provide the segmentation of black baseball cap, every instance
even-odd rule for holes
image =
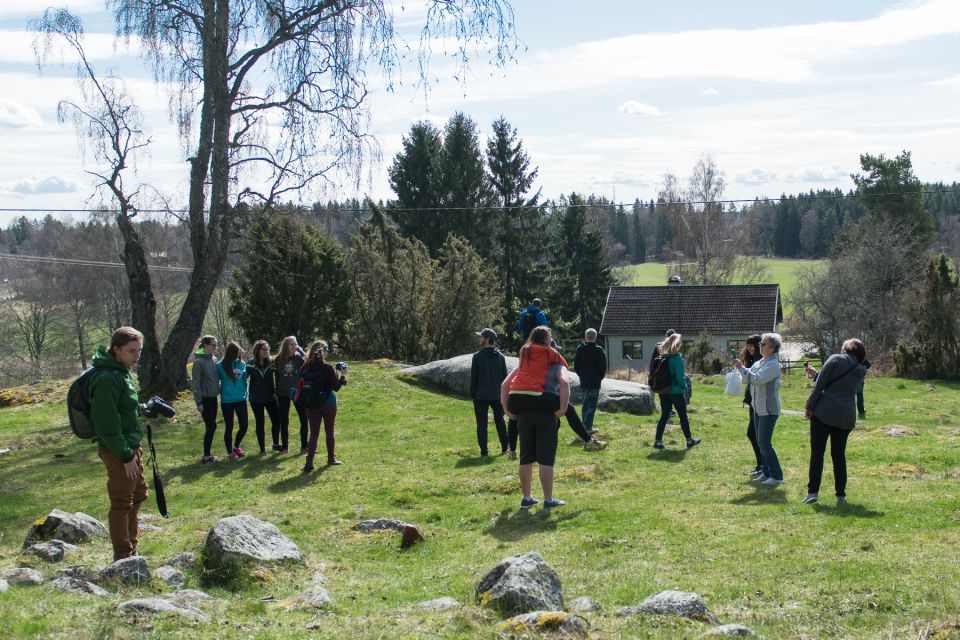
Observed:
[[[498,337],[497,333],[491,328],[488,327],[483,329],[479,332],[475,332],[475,335],[485,338],[492,341],[496,341]]]

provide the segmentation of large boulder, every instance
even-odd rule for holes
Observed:
[[[35,520],[24,541],[23,548],[26,549],[35,543],[52,539],[56,539],[75,544],[83,543],[93,538],[105,537],[107,531],[105,525],[91,516],[81,512],[71,514],[54,508],[48,515]]]
[[[241,515],[221,519],[211,528],[206,539],[203,550],[203,561],[208,570],[232,570],[247,564],[292,562],[305,563],[304,557],[295,543],[281,533],[277,526],[248,515]]]
[[[471,374],[472,354],[466,354],[448,359],[436,361],[403,370],[402,376],[424,381],[468,398]],[[648,415],[654,412],[653,394],[649,386],[633,382],[605,378],[602,383],[598,404],[598,408],[603,411],[624,412],[639,415]],[[579,377],[572,371],[568,373],[571,385],[571,401],[579,404],[582,400]],[[506,361],[508,373],[518,366],[518,358],[507,356]]]
[[[476,589],[476,597],[481,606],[493,608],[506,616],[511,616],[534,611],[559,611],[563,609],[563,597],[561,583],[556,573],[537,552],[529,552],[506,558],[499,562],[480,582]]]
[[[0,578],[5,580],[12,584],[28,584],[39,585],[44,583],[44,575],[39,571],[35,569],[26,567],[20,567],[0,570]]]
[[[63,576],[54,579],[49,584],[54,588],[66,592],[92,595],[101,597],[110,595],[107,591],[92,582],[72,577]]]

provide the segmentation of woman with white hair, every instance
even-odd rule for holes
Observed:
[[[766,333],[761,336],[760,345],[761,358],[748,368],[744,367],[739,359],[733,361],[744,381],[748,383],[755,416],[756,436],[761,453],[762,472],[753,480],[763,485],[772,486],[783,484],[784,480],[781,466],[772,442],[773,431],[781,410],[779,392],[781,384],[781,372],[778,355],[782,345],[781,335],[774,333]]]

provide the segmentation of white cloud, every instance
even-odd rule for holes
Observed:
[[[655,106],[632,100],[630,100],[617,107],[617,113],[623,115],[641,115],[656,116],[661,115],[660,109]]]
[[[36,61],[35,46],[39,45],[45,53],[45,62],[51,65],[64,64],[75,65],[78,59],[76,53],[64,44],[62,40],[56,37],[38,40],[37,34],[29,31],[0,30],[0,40],[6,44],[0,51],[0,62],[33,65]],[[140,42],[132,38],[129,51],[126,45],[118,42],[113,34],[107,33],[88,32],[83,35],[82,45],[89,61],[114,60],[123,54],[136,55],[134,47]]]
[[[733,183],[746,186],[758,186],[777,181],[777,175],[763,169],[755,168],[748,171],[739,173],[734,176]]]
[[[73,193],[79,191],[79,183],[74,176],[56,174],[45,176],[36,176],[6,183],[0,186],[0,191],[21,195],[53,194],[64,193]]]
[[[960,73],[955,75],[951,76],[934,81],[928,83],[934,86],[955,86],[960,85]]]
[[[47,3],[38,3],[22,2],[14,0],[3,0],[0,4],[0,18],[29,17],[38,16]],[[75,14],[102,12],[104,8],[104,0],[62,0],[57,3],[57,7],[64,7]]]
[[[702,91],[702,95],[707,96],[715,96],[719,95],[719,91],[715,88],[711,87],[708,87]]]
[[[787,174],[785,178],[785,182],[816,183],[833,184],[848,179],[851,172],[849,169],[844,169],[836,165],[832,165],[824,167],[806,167]]]
[[[43,125],[43,121],[38,112],[34,109],[15,100],[7,98],[0,98],[0,128],[20,128]]]

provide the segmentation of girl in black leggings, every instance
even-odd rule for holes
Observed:
[[[216,366],[218,362],[216,355],[218,344],[217,337],[207,335],[203,337],[195,354],[195,358],[192,370],[192,389],[197,409],[203,419],[205,425],[202,464],[215,462],[211,452],[212,441],[217,427],[218,399],[220,391],[219,373]]]

